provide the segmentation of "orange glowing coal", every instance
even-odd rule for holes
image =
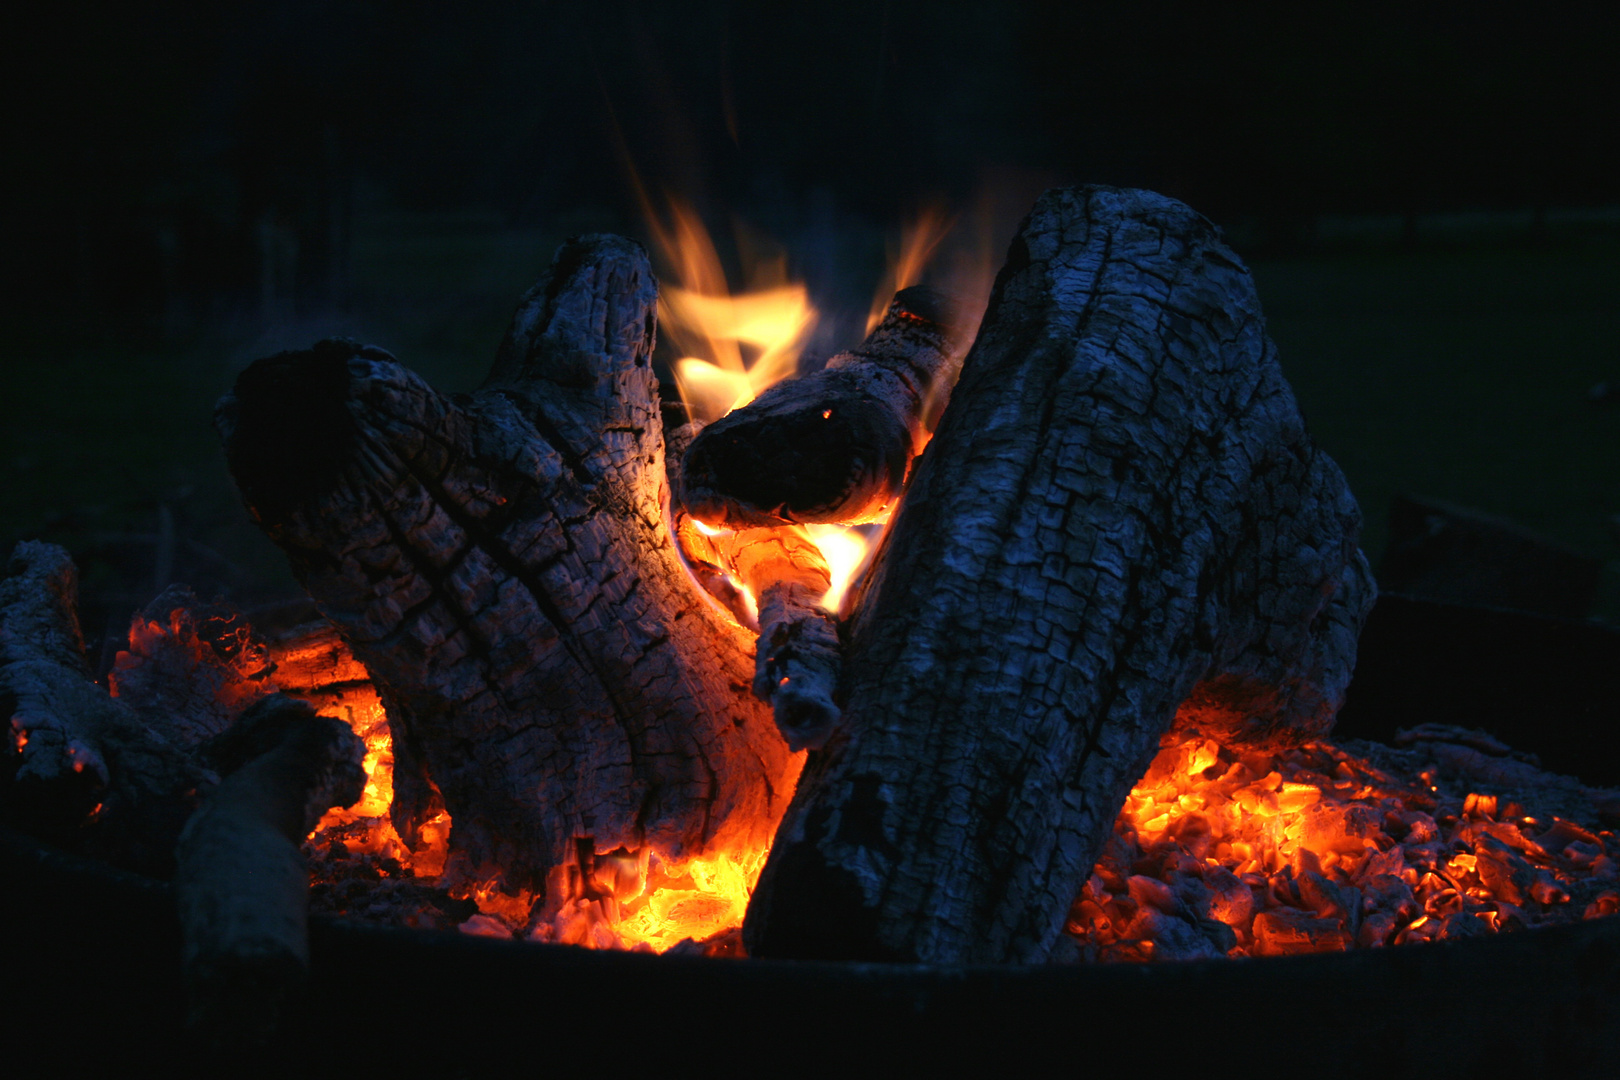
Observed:
[[[1068,930],[1092,960],[1146,960],[1337,951],[1467,936],[1620,911],[1620,876],[1613,833],[1593,832],[1557,816],[1544,823],[1491,793],[1449,794],[1431,769],[1399,776],[1323,741],[1275,755],[1242,753],[1195,736],[1165,747],[1127,798],[1106,849],[1071,912]]]
[[[332,629],[301,638],[293,646],[274,649],[276,688],[311,705],[318,714],[344,720],[367,747],[363,765],[367,780],[361,800],[348,809],[330,809],[318,824],[310,842],[326,850],[335,842],[352,855],[370,855],[392,860],[405,871],[426,879],[438,876],[446,858],[450,819],[442,812],[422,827],[422,840],[414,851],[404,844],[388,818],[393,798],[393,750],[384,708],[366,670]]]
[[[589,882],[574,865],[557,868],[548,889],[550,907],[541,910],[533,893],[510,895],[488,886],[459,890],[458,897],[473,900],[479,912],[461,926],[464,932],[604,948],[664,951],[686,939],[702,941],[739,927],[752,890],[769,851],[769,827],[763,844],[753,836],[720,836],[707,852],[681,862],[667,862],[650,852],[596,857]],[[421,827],[421,841],[413,851],[404,844],[389,819],[394,759],[384,708],[364,668],[334,631],[325,630],[274,650],[276,687],[311,704],[320,714],[344,720],[364,740],[366,783],[362,799],[350,809],[328,811],[308,841],[313,850],[347,863],[361,862],[372,872],[433,884],[443,871],[452,821],[444,811]],[[792,788],[804,760],[795,754],[779,782]]]

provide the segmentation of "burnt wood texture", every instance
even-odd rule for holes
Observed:
[[[1265,329],[1251,277],[1210,223],[1180,203],[1148,192],[1093,187],[1048,192],[1021,226],[938,430],[922,457],[853,613],[844,657],[842,725],[824,751],[812,753],[750,907],[744,934],[751,955],[965,962],[1043,961],[1126,796],[1174,724],[1227,740],[1268,741],[1316,736],[1328,730],[1352,673],[1357,632],[1376,593],[1357,539],[1361,516],[1337,466],[1310,441]]]
[[[524,297],[484,387],[469,397],[441,395],[380,349],[337,341],[259,361],[245,370],[217,413],[229,464],[251,510],[287,554],[298,577],[374,678],[388,710],[395,756],[393,821],[408,844],[442,803],[452,816],[448,881],[541,890],[550,872],[576,860],[583,844],[600,853],[651,848],[667,859],[697,853],[716,843],[762,841],[785,803],[792,761],[767,708],[752,692],[752,637],[695,586],[672,546],[659,400],[652,370],[656,285],[644,252],[630,241],[600,236],[573,239],[560,248],[549,275]]]

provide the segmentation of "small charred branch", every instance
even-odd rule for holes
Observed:
[[[759,621],[762,628],[756,654],[755,693],[772,704],[776,724],[792,751],[823,747],[837,725],[841,713],[834,701],[841,661],[836,617],[819,604],[823,590],[808,589],[795,580],[770,585],[759,596]]]
[[[758,600],[754,692],[761,700],[771,703],[777,727],[793,751],[824,745],[840,714],[833,700],[840,668],[837,616],[820,604],[830,585],[830,573],[823,554],[802,526],[705,533],[691,526],[690,519],[683,521],[679,532],[693,565],[711,568],[726,581],[740,583]]]
[[[792,751],[823,745],[838,721],[839,712],[833,700],[840,668],[837,616],[820,604],[830,586],[830,572],[821,550],[802,525],[728,531],[700,526],[690,515],[675,511],[677,541],[695,578],[743,624],[758,633],[753,690],[760,700],[771,703],[777,726]],[[694,422],[670,433],[671,457],[677,460],[703,426]],[[679,480],[672,481],[672,496],[677,506],[680,500]],[[746,597],[756,597],[757,609]]]
[[[300,845],[329,807],[353,805],[364,791],[363,744],[340,720],[315,716],[307,704],[276,694],[247,709],[235,726],[215,739],[212,751],[226,777],[186,825],[177,848],[176,896],[185,945],[184,958],[191,1001],[190,1023],[207,1041],[221,1048],[265,1047],[276,1034],[308,971],[308,871]]]
[[[165,877],[171,872],[174,839],[216,777],[189,752],[182,734],[158,726],[127,700],[112,697],[92,680],[76,615],[77,573],[67,552],[53,545],[23,541],[13,550],[0,583],[0,718],[7,726],[5,801],[11,814],[29,831],[120,865]]]
[[[750,403],[704,428],[694,439],[681,464],[681,497],[686,511],[715,527],[740,528],[798,523],[865,523],[883,519],[903,486],[912,459],[923,444],[956,376],[961,355],[952,330],[957,316],[948,297],[919,285],[897,293],[884,319],[857,349],[834,356],[818,374],[776,384]]]
[[[758,598],[760,634],[756,649],[754,694],[771,703],[777,726],[793,751],[822,745],[840,716],[833,701],[840,665],[836,616],[819,604],[830,585],[829,572],[822,553],[802,528],[742,530],[729,538],[729,562]]]
[[[1375,591],[1357,540],[1361,516],[1337,466],[1311,442],[1267,336],[1251,276],[1207,221],[1178,202],[1147,192],[1084,188],[1047,193],[1021,227],[938,431],[920,461],[847,628],[840,730],[822,753],[812,754],[750,906],[744,933],[749,955],[967,962],[1046,960],[1125,798],[1173,726],[1195,727],[1217,738],[1264,743],[1317,736],[1329,729],[1353,669],[1357,634]]]
[[[230,467],[250,508],[374,680],[388,710],[395,757],[393,823],[408,844],[442,799],[453,820],[448,878],[541,891],[552,868],[573,862],[587,840],[599,852],[651,847],[674,860],[718,842],[766,836],[786,797],[783,780],[793,763],[763,704],[752,696],[751,636],[706,600],[683,568],[670,537],[660,403],[651,366],[656,288],[644,251],[617,237],[585,237],[563,245],[548,277],[523,298],[485,387],[469,397],[441,395],[381,350],[338,341],[260,361],[246,369],[218,412]]]

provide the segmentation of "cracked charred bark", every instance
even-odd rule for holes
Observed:
[[[634,243],[610,237],[586,237],[563,245],[548,277],[525,296],[484,387],[469,397],[442,396],[380,349],[339,341],[259,361],[246,370],[218,412],[230,465],[250,509],[287,554],[304,585],[377,682],[388,710],[395,755],[394,823],[408,843],[441,801],[452,817],[450,879],[540,890],[551,870],[574,860],[585,839],[600,853],[650,846],[669,859],[697,853],[717,843],[763,841],[787,797],[792,761],[766,706],[753,696],[752,639],[700,591],[679,562],[670,537],[659,401],[651,366],[656,286],[645,255]]]
[[[1265,329],[1251,277],[1208,222],[1181,204],[1152,193],[1088,187],[1046,194],[1022,226],[937,433],[920,462],[854,614],[844,661],[844,725],[825,750],[812,754],[750,907],[744,935],[751,955],[987,962],[1044,960],[1125,798],[1174,724],[1233,741],[1313,737],[1329,729],[1353,668],[1356,636],[1375,591],[1357,540],[1361,516],[1337,466],[1310,441]]]

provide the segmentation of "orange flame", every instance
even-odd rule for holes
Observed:
[[[732,295],[717,250],[699,218],[688,205],[671,200],[672,225],[651,221],[654,240],[679,283],[662,287],[659,300],[659,324],[666,338],[684,355],[674,364],[678,389],[693,418],[709,422],[750,401],[769,385],[795,374],[803,342],[819,317],[802,282],[789,281],[784,257],[752,259],[745,269],[749,289]]]
[[[952,229],[954,222],[945,212],[943,207],[936,204],[927,207],[909,224],[903,228],[898,249],[891,249],[888,269],[877,289],[868,316],[865,333],[870,334],[882,319],[895,293],[918,283],[926,266],[930,263],[941,243]]]
[[[744,270],[750,287],[744,292],[732,295],[714,242],[693,209],[672,199],[670,224],[651,220],[652,237],[678,284],[663,286],[659,302],[660,328],[682,355],[674,364],[676,383],[693,419],[711,422],[753,400],[761,392],[782,379],[794,377],[803,344],[819,318],[803,283],[789,279],[785,257],[778,256],[749,258]],[[831,568],[832,585],[821,602],[835,612],[869,552],[865,536],[851,528],[817,525],[808,530]],[[925,227],[912,232],[901,256],[904,266],[891,272],[892,281],[915,275],[942,233],[931,217]],[[752,606],[758,601],[745,586],[734,582]],[[715,530],[700,522],[698,527],[713,536]],[[745,360],[743,346],[752,350],[752,361]]]

